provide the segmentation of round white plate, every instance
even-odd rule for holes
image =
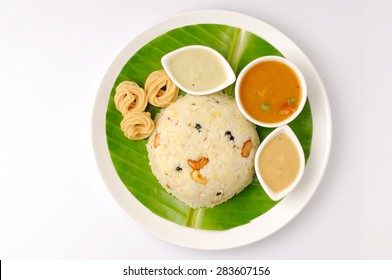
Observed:
[[[107,71],[100,86],[96,99],[93,115],[92,132],[93,146],[97,164],[103,179],[109,191],[115,200],[120,206],[132,219],[146,230],[164,240],[185,247],[212,250],[232,248],[242,246],[262,239],[280,229],[297,215],[309,201],[319,185],[326,167],[330,151],[332,133],[330,109],[326,93],[319,75],[305,54],[286,36],[271,26],[257,19],[241,14],[227,11],[208,10],[185,13],[166,19],[147,30],[129,42],[117,56]],[[276,48],[287,58],[296,64],[301,70],[307,82],[308,88],[308,98],[311,105],[313,121],[313,134],[311,151],[302,180],[294,191],[269,211],[255,219],[251,223],[223,231],[198,230],[175,224],[156,215],[138,201],[122,183],[112,163],[107,144],[105,127],[106,121],[106,112],[112,86],[125,63],[143,46],[155,38],[173,29],[188,25],[200,24],[207,23],[230,25],[253,33],[266,40]]]

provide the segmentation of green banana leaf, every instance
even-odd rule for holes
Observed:
[[[200,24],[187,26],[172,30],[154,39],[139,50],[124,66],[113,86],[106,114],[106,132],[108,146],[113,164],[121,180],[128,189],[144,206],[157,215],[172,222],[192,228],[211,230],[224,230],[248,223],[255,218],[267,212],[278,203],[270,199],[263,190],[255,175],[251,184],[242,192],[227,202],[212,208],[192,209],[165,191],[152,173],[149,163],[146,147],[147,140],[131,141],[124,136],[120,128],[122,117],[121,113],[116,110],[113,99],[117,85],[125,80],[133,81],[143,87],[147,77],[151,72],[163,68],[160,61],[162,56],[174,50],[187,45],[204,45],[215,49],[227,59],[237,75],[247,63],[258,57],[268,55],[275,55],[282,56],[278,50],[261,38],[253,34],[231,26],[212,24]],[[309,157],[312,137],[312,116],[309,102],[307,102],[302,112],[290,125],[300,141],[304,150],[306,159]],[[259,127],[257,129],[261,141],[273,130]],[[148,104],[147,110],[154,117],[160,109]],[[234,86],[230,86],[223,91],[229,95],[234,96]]]

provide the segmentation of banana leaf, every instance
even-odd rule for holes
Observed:
[[[212,24],[199,24],[174,29],[154,39],[137,51],[123,67],[112,88],[106,115],[106,130],[107,142],[113,164],[120,178],[128,190],[146,207],[152,212],[161,217],[177,224],[193,228],[209,230],[225,230],[248,223],[255,218],[267,212],[278,203],[270,199],[263,190],[255,175],[251,184],[242,192],[228,201],[213,208],[192,209],[165,191],[153,174],[150,167],[146,147],[147,140],[130,141],[124,136],[120,128],[122,117],[121,113],[116,110],[114,103],[115,88],[123,81],[128,80],[136,82],[139,86],[144,87],[144,83],[147,77],[151,72],[163,68],[160,61],[162,56],[178,48],[189,45],[204,45],[215,49],[227,59],[237,75],[247,63],[258,57],[268,55],[275,55],[282,56],[280,52],[270,44],[258,36],[231,26]],[[302,112],[290,125],[300,141],[304,150],[306,159],[309,157],[312,137],[312,116],[309,102],[307,102]],[[257,131],[262,141],[273,129],[257,127]],[[160,109],[148,104],[147,110],[154,117]],[[234,96],[234,86],[230,86],[223,91],[229,95]]]

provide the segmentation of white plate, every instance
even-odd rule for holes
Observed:
[[[104,182],[115,200],[132,219],[146,230],[164,240],[185,247],[212,250],[232,248],[252,243],[266,237],[281,228],[295,217],[304,207],[311,198],[320,183],[326,167],[330,151],[332,133],[330,109],[326,93],[319,75],[305,54],[292,41],[279,31],[267,24],[257,19],[241,14],[227,11],[208,10],[204,11],[197,11],[181,14],[167,19],[150,28],[129,42],[117,56],[109,68],[100,86],[96,99],[93,115],[92,132],[93,146],[97,164]],[[199,24],[202,23],[224,24],[237,27],[255,34],[264,39],[274,46],[287,58],[296,64],[301,70],[307,82],[308,88],[308,98],[311,104],[313,123],[313,136],[310,156],[306,166],[304,175],[298,187],[284,199],[269,211],[255,219],[251,223],[224,231],[214,231],[193,229],[175,224],[156,215],[138,201],[122,183],[112,163],[107,144],[105,127],[106,119],[106,112],[112,86],[125,63],[142,47],[155,38],[173,29],[188,25]]]

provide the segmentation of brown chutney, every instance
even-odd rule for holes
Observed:
[[[271,139],[262,150],[258,160],[259,162],[259,171],[265,182],[272,191],[277,192],[282,191],[291,185],[297,177],[300,170],[300,155],[292,139],[285,133],[280,133]]]

